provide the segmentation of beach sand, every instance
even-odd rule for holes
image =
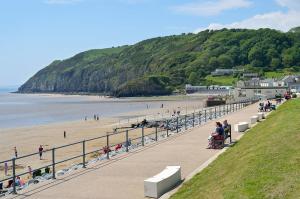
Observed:
[[[5,129],[0,129],[1,140],[0,141],[0,161],[10,159],[14,156],[13,147],[17,146],[18,156],[37,152],[39,145],[43,145],[44,149],[48,149],[75,142],[82,141],[82,140],[105,135],[109,132],[113,132],[113,128],[125,126],[130,126],[130,124],[142,120],[145,116],[148,120],[152,118],[157,119],[168,116],[175,110],[180,110],[183,115],[186,111],[190,112],[203,107],[203,96],[198,97],[174,96],[176,97],[136,98],[127,99],[133,101],[148,101],[157,100],[164,104],[164,108],[158,108],[154,109],[145,107],[145,110],[136,112],[131,112],[123,114],[118,117],[110,118],[106,118],[100,117],[100,121],[96,121],[89,117],[87,121],[86,120],[51,124],[29,127]],[[27,166],[31,166],[34,169],[51,164],[51,152],[43,153],[43,160],[39,160],[38,155],[16,161],[18,168],[18,173],[27,172]],[[56,161],[58,161],[82,154],[82,143],[70,147],[59,149],[55,151]],[[86,143],[86,152],[97,150],[101,150],[106,144],[106,138],[97,140]],[[110,144],[116,144],[126,141],[125,133],[121,134],[110,138]],[[60,164],[57,169],[65,168],[69,166],[73,163],[77,163],[82,161],[82,157],[74,160]],[[141,129],[129,132],[129,137],[132,139],[141,136]],[[0,165],[0,179],[4,179],[3,165]],[[99,100],[99,96],[89,96],[89,100]],[[153,133],[156,129],[147,129],[144,134]],[[63,133],[66,130],[67,136],[64,140]],[[91,159],[93,154],[87,156],[87,159]],[[103,98],[103,100],[109,100],[111,99]],[[11,161],[7,163],[11,166]],[[61,95],[61,97],[70,97]],[[9,170],[9,174],[11,174],[11,170]]]

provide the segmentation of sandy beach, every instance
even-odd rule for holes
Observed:
[[[27,127],[10,128],[6,129],[0,129],[1,140],[0,141],[0,160],[11,159],[14,155],[14,151],[13,149],[16,145],[19,156],[37,152],[39,145],[43,145],[44,149],[48,149],[90,138],[106,135],[108,132],[112,132],[115,127],[130,126],[130,124],[141,120],[146,117],[148,119],[158,119],[162,117],[168,117],[175,110],[180,110],[183,115],[186,112],[192,112],[197,109],[203,107],[203,96],[166,96],[168,97],[130,98],[122,99],[124,102],[129,101],[142,101],[146,102],[151,101],[157,101],[163,105],[163,108],[157,108],[145,107],[145,109],[141,111],[132,111],[120,114],[118,117],[100,117],[99,121],[96,121],[90,116],[87,121],[83,119],[79,121],[74,121],[42,125]],[[43,154],[43,160],[39,160],[39,156],[22,159],[17,161],[18,168],[18,172],[27,172],[27,166],[31,166],[34,169],[51,163],[51,153],[50,152]],[[71,147],[60,149],[56,151],[56,159],[57,161],[81,154],[82,152],[82,144],[78,144]],[[73,96],[41,94],[45,96],[66,98],[71,97],[86,98],[92,101],[104,100],[108,101],[121,100],[95,96]],[[101,139],[92,142],[88,142],[86,146],[87,152],[100,149],[106,144],[106,139]],[[125,141],[125,134],[121,134],[111,139],[110,143],[116,144]],[[81,158],[61,164],[58,168],[63,168],[70,165],[75,162],[81,162]],[[141,136],[140,130],[138,131],[131,131],[129,137],[132,139]],[[4,178],[3,165],[0,165],[0,177]],[[150,129],[145,132],[145,134],[154,132],[154,129]],[[68,136],[65,139],[62,135],[65,130]]]

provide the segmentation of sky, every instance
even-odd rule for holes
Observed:
[[[284,32],[293,27],[300,26],[300,0],[170,0],[0,0],[0,87],[13,86],[19,86],[41,69],[48,65],[54,60],[62,60],[86,50],[133,44],[145,39],[161,36],[193,32],[194,33],[207,29],[234,28],[273,28]]]

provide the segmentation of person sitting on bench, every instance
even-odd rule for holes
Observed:
[[[224,134],[224,138],[225,140],[228,136],[228,134],[230,130],[230,125],[229,125],[227,120],[224,120],[223,123]]]
[[[210,149],[214,149],[217,148],[217,144],[216,140],[224,140],[224,130],[221,123],[220,122],[216,122],[216,128],[215,132],[212,133],[208,140],[209,140],[209,144],[208,148]]]

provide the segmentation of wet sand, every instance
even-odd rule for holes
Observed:
[[[172,97],[135,98],[127,99],[131,101],[150,101],[155,100],[161,102],[165,106],[162,108],[146,108],[141,111],[134,111],[122,114],[118,117],[103,118],[102,116],[98,122],[89,117],[87,121],[86,120],[59,123],[20,128],[0,129],[1,140],[0,141],[0,160],[10,159],[14,156],[13,146],[17,147],[19,156],[37,152],[39,145],[42,144],[46,150],[47,149],[95,137],[106,135],[107,132],[112,132],[113,128],[124,126],[130,126],[130,124],[141,120],[146,117],[148,119],[157,119],[168,116],[175,110],[179,110],[183,113],[188,112],[192,112],[196,109],[203,107],[203,97],[170,96]],[[18,172],[27,172],[27,166],[30,166],[34,169],[46,165],[51,164],[51,153],[48,152],[43,155],[45,157],[40,161],[38,155],[32,157],[19,160],[15,163],[19,166]],[[67,148],[60,149],[56,151],[56,161],[82,154],[82,144],[78,144]],[[106,145],[106,138],[101,139],[86,143],[86,152],[103,149],[101,148]],[[110,144],[116,144],[125,141],[125,134],[123,133],[110,139]],[[60,168],[69,166],[73,163],[77,163],[82,161],[82,157],[62,164],[58,167]],[[129,138],[133,139],[142,135],[140,130],[130,132]],[[3,164],[0,167],[0,179],[4,178]],[[87,96],[91,100],[99,100],[99,96]],[[154,132],[154,129],[150,129],[145,132],[145,134]],[[66,130],[67,136],[64,140],[63,133]],[[117,100],[115,99],[111,99],[103,98],[103,100]],[[90,159],[92,155],[89,155],[86,159]],[[71,97],[62,95],[59,97]]]

